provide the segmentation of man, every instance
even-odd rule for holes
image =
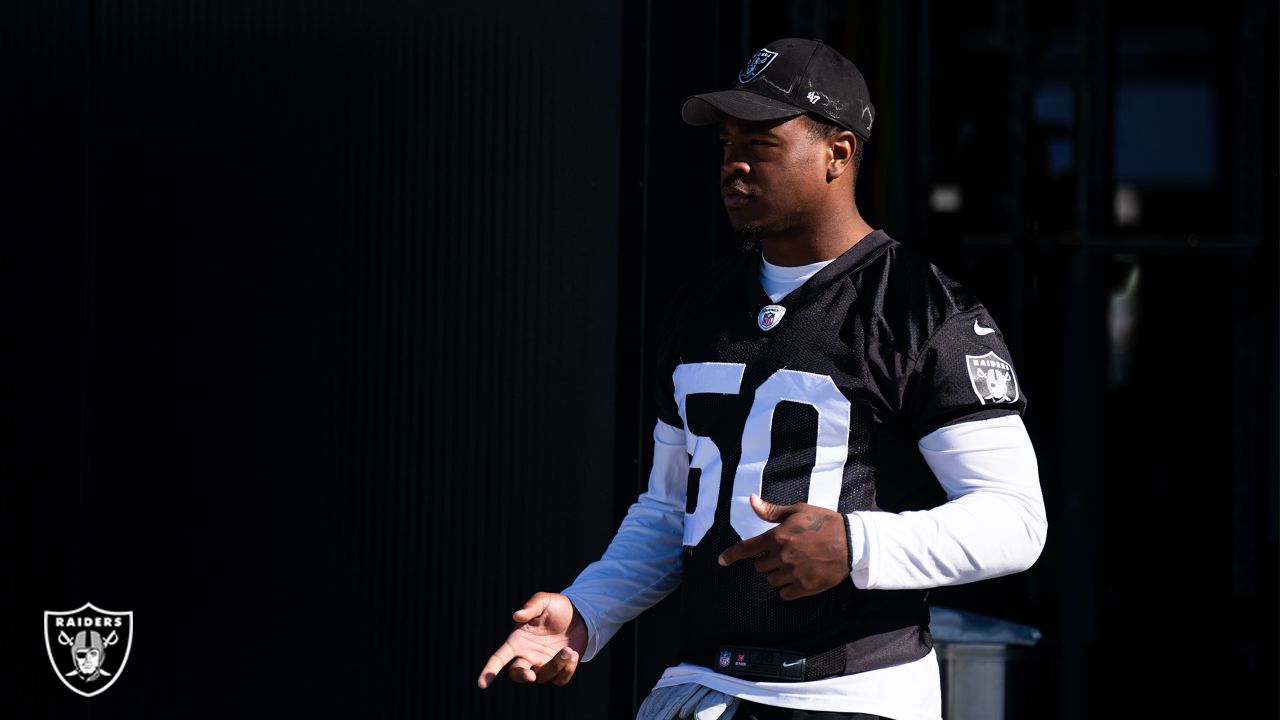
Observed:
[[[518,626],[485,666],[478,683],[485,688],[509,661],[514,681],[568,683],[580,660],[591,660],[618,628],[680,586],[683,594],[680,664],[667,670],[640,709],[640,718],[857,718],[938,719],[942,713],[938,666],[928,628],[927,589],[1026,570],[1043,549],[1046,525],[1035,455],[1021,418],[1027,403],[999,329],[976,297],[923,258],[864,222],[853,195],[862,148],[876,117],[863,78],[853,63],[819,41],[783,38],[751,56],[733,89],[689,97],[681,113],[688,124],[720,126],[722,199],[733,228],[753,249],[716,264],[672,300],[659,332],[655,449],[649,488],[632,507],[602,559],[588,566],[563,594],[537,593],[513,616]]]

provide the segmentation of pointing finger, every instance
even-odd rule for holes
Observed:
[[[727,549],[719,556],[718,561],[721,566],[727,566],[745,558],[752,557],[766,550],[769,539],[766,533],[741,542]]]
[[[487,661],[478,679],[478,685],[482,690],[491,685],[497,674],[504,666],[514,658],[515,654],[514,650],[509,643],[504,642]]]

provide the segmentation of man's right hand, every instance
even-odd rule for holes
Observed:
[[[512,615],[517,625],[505,641],[488,660],[478,679],[478,686],[482,689],[489,687],[503,667],[510,663],[509,676],[516,683],[544,683],[549,681],[561,687],[570,680],[576,670],[581,653],[585,651],[588,638],[586,626],[567,596],[556,593],[538,592]]]

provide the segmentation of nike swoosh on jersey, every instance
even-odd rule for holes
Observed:
[[[975,320],[973,328],[975,333],[978,335],[986,335],[996,331],[994,328],[984,327],[980,326],[978,320]]]
[[[796,660],[789,663],[784,661],[782,664],[783,667],[792,667],[799,664],[803,660]]]

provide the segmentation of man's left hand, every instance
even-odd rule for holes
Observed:
[[[778,590],[782,600],[792,600],[818,594],[837,585],[850,575],[850,560],[848,554],[845,524],[840,514],[828,509],[804,503],[778,505],[764,500],[754,493],[748,499],[759,518],[780,524],[766,532],[732,546],[719,555],[719,564],[724,566],[755,556],[754,569],[767,575],[766,581]]]

